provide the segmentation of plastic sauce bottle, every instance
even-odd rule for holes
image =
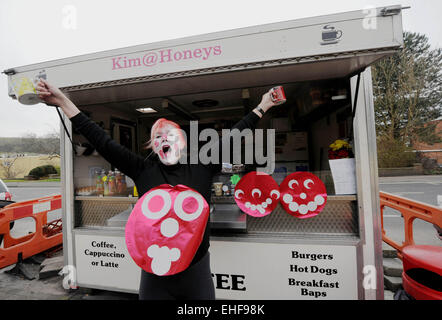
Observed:
[[[113,172],[114,171],[109,171],[108,175],[109,191],[109,196],[111,196],[115,195],[116,191],[115,176]]]
[[[122,172],[121,174],[121,192],[119,193],[126,195],[127,189],[126,177],[125,176]]]
[[[105,196],[109,196],[109,184],[108,177],[103,170],[102,181],[103,179],[103,195]]]
[[[101,172],[97,171],[96,180],[96,187],[97,195],[102,196],[104,192],[104,188],[102,178]]]
[[[116,187],[116,192],[117,194],[121,194],[121,190],[122,178],[120,172],[117,170],[115,170]]]

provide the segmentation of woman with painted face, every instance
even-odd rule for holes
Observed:
[[[208,165],[199,164],[193,164],[188,161],[181,163],[179,158],[186,156],[183,151],[186,146],[186,140],[178,124],[165,119],[158,119],[151,128],[151,138],[147,146],[153,149],[151,155],[145,158],[131,151],[114,141],[105,131],[92,121],[83,113],[56,87],[42,78],[36,87],[41,99],[48,104],[59,106],[71,121],[73,125],[96,149],[101,156],[135,182],[140,198],[154,188],[166,184],[173,186],[183,185],[198,192],[210,206],[211,198],[211,186],[213,176],[221,170],[221,163]],[[209,254],[209,226],[207,222],[203,229],[202,240],[189,265],[184,271],[171,275],[160,275],[142,270],[139,293],[140,299],[156,300],[177,299],[201,299],[208,300],[216,298],[210,269]],[[253,129],[266,111],[275,105],[270,96],[270,92],[266,92],[262,97],[260,104],[235,125],[232,129]]]

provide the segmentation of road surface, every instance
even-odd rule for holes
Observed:
[[[379,178],[379,190],[435,206],[442,206],[442,202],[438,204],[438,197],[442,198],[442,175],[428,175],[424,176],[388,177],[383,177]],[[387,208],[384,213],[384,227],[387,235],[393,240],[400,243],[404,240],[404,224],[400,214],[393,209]],[[437,236],[435,228],[430,224],[422,220],[416,219],[413,224],[413,230],[415,244],[424,244],[441,246],[442,242]],[[383,248],[389,248],[387,244],[383,243]]]

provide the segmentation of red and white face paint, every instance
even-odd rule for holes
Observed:
[[[196,191],[184,185],[173,186],[164,184],[150,190],[138,200],[126,224],[125,233],[127,248],[135,263],[147,272],[162,276],[175,274],[184,271],[190,264],[202,240],[209,215],[209,206],[203,196]]]
[[[241,210],[249,215],[256,217],[262,217],[271,213],[276,207],[280,196],[279,187],[275,180],[270,175],[253,171],[243,176],[236,186],[235,189],[234,197],[237,204]]]
[[[156,130],[152,135],[152,146],[153,150],[158,156],[161,162],[166,165],[172,165],[178,163],[181,156],[181,152],[185,145],[183,135],[180,129],[169,124],[165,124]]]
[[[290,214],[299,218],[309,218],[317,215],[324,209],[327,199],[327,195],[325,186],[321,180],[314,174],[307,172],[295,172],[286,177],[280,186],[281,198],[280,202],[284,209]]]

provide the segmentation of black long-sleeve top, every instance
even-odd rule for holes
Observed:
[[[178,163],[174,165],[164,165],[155,154],[149,157],[145,158],[129,150],[115,141],[100,127],[88,118],[85,114],[81,112],[70,119],[73,125],[95,148],[100,155],[110,163],[132,179],[135,184],[140,197],[149,190],[161,184],[169,184],[173,186],[180,184],[185,185],[199,192],[205,199],[210,206],[211,199],[211,186],[213,176],[221,170],[221,164],[215,165],[189,164],[189,161],[185,164]],[[207,223],[202,241],[190,265],[192,265],[199,261],[206,253],[209,247],[209,241],[210,229]],[[248,128],[253,130],[260,118],[253,111],[249,113],[232,128],[242,130]]]

